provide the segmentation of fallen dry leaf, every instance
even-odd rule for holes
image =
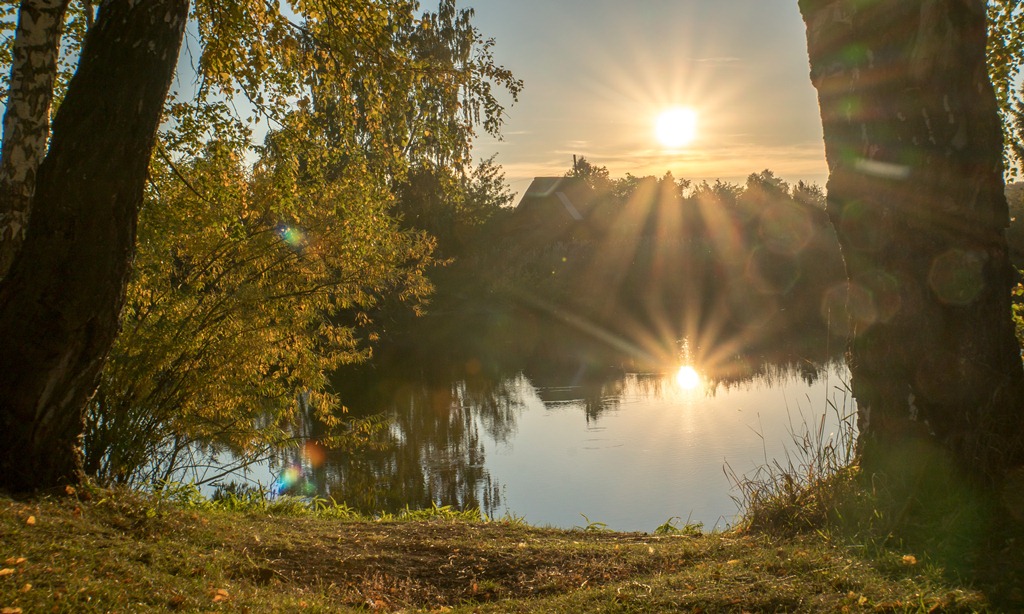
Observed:
[[[72,486],[69,485],[65,487],[65,493],[70,496],[71,496],[75,495],[76,491],[76,489]]]
[[[229,599],[229,592],[225,589],[217,589],[213,592],[212,601],[215,603],[223,601]]]
[[[0,609],[0,614],[23,614],[22,608],[18,607],[4,607]]]
[[[4,577],[9,575],[13,575],[15,573],[15,569],[11,568],[3,568],[1,569],[0,570],[0,577]]]
[[[20,565],[26,562],[28,560],[24,557],[10,557],[4,561],[4,564],[10,566],[15,566]]]
[[[36,523],[36,517],[31,515],[26,519],[25,524],[29,526],[34,526]]]
[[[904,555],[902,558],[902,562],[904,565],[911,566],[916,565],[918,561],[914,555]]]
[[[28,583],[26,583],[20,590],[19,588],[19,592],[24,593],[30,592],[32,588],[32,584]]]

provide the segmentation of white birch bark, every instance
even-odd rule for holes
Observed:
[[[2,148],[0,152],[0,279],[5,275],[25,237],[35,186],[36,172],[45,154],[50,131],[50,117],[63,21],[69,0],[22,0],[13,47],[9,94],[3,124]]]

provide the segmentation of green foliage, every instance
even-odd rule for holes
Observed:
[[[248,486],[231,486],[219,489],[212,498],[204,498],[196,484],[165,481],[159,483],[148,501],[147,509],[157,509],[161,505],[168,503],[187,509],[285,516],[311,516],[337,520],[367,522],[410,522],[440,520],[476,523],[489,521],[478,509],[458,510],[450,506],[438,506],[435,502],[424,508],[407,508],[395,513],[383,511],[365,514],[358,511],[343,502],[339,502],[331,498],[315,497],[273,496],[265,488]],[[527,526],[521,519],[517,521],[501,521]]]
[[[816,184],[809,184],[801,180],[792,189],[792,198],[799,203],[806,205],[810,205],[824,210],[826,206],[826,194],[824,189],[820,186]]]
[[[611,532],[606,523],[597,521],[591,521],[588,516],[582,513],[579,514],[584,518],[586,525],[582,527],[573,527],[573,530],[579,530],[590,533],[597,532]]]
[[[713,184],[703,181],[695,187],[692,196],[695,199],[699,202],[706,203],[714,206],[718,205],[727,207],[735,205],[744,188],[738,185],[716,179]]]
[[[500,166],[495,163],[495,155],[481,161],[470,174],[462,178],[462,198],[458,204],[458,219],[460,223],[479,230],[507,210],[516,196],[510,191]]]
[[[681,526],[677,525],[674,521],[681,519],[678,517],[670,517],[666,522],[656,528],[654,532],[655,535],[680,535],[697,537],[703,535],[703,523],[691,523],[688,521]]]
[[[314,125],[325,140],[344,146],[341,156],[359,153],[370,171],[400,178],[407,164],[429,162],[435,166],[460,169],[468,165],[470,147],[477,126],[498,137],[505,109],[495,96],[495,89],[505,89],[514,101],[523,85],[506,69],[494,63],[493,40],[484,38],[472,24],[473,10],[456,10],[454,0],[441,0],[436,12],[420,12],[418,3],[405,0],[291,1],[288,12],[260,0],[199,0],[192,13],[202,51],[195,69],[201,78],[194,97],[178,102],[174,115],[202,114],[242,97],[247,114],[238,121],[286,123],[302,132]]]
[[[487,519],[480,513],[479,509],[458,510],[449,506],[439,506],[433,503],[429,508],[415,509],[408,508],[396,514],[384,513],[378,515],[376,519],[381,522],[438,520],[472,522],[483,522]]]

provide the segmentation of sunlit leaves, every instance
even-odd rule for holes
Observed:
[[[240,92],[262,114],[272,116],[280,114],[291,98],[297,94],[299,72],[301,68],[296,61],[298,29],[280,10],[277,4],[258,0],[200,0],[195,3],[193,18],[202,49],[197,67],[200,78],[199,96],[205,101],[211,96],[231,97]]]
[[[997,100],[1003,120],[1004,138],[1007,147],[1006,158],[1015,157],[1018,163],[1024,160],[1024,148],[1021,144],[1021,137],[1024,133],[1024,112],[1017,83],[1024,60],[1024,9],[1021,5],[1021,0],[993,0],[987,3],[989,22],[989,34],[987,48],[987,63],[990,77],[995,88]],[[1016,169],[1012,164],[1009,169],[1012,175],[1016,175]]]
[[[12,50],[13,41],[18,15],[18,4],[11,2],[0,6],[0,43],[0,99],[6,101],[9,89],[9,68],[13,63]]]
[[[133,480],[163,476],[138,471],[154,459],[164,460],[149,469],[166,471],[170,455],[196,443],[220,445],[242,455],[263,452],[268,445],[286,440],[302,399],[325,423],[338,425],[338,400],[327,390],[326,375],[340,365],[365,358],[368,348],[360,340],[351,314],[369,308],[384,294],[397,294],[414,301],[430,289],[421,272],[430,262],[431,243],[419,235],[399,231],[388,215],[382,193],[355,168],[353,175],[340,168],[330,181],[321,174],[305,174],[295,161],[303,151],[271,152],[249,172],[238,151],[211,142],[202,157],[178,168],[158,159],[154,163],[154,198],[147,201],[141,218],[136,274],[129,291],[123,327],[91,409],[86,451],[90,469],[106,480]]]
[[[383,300],[416,308],[432,289],[423,272],[431,266],[435,241],[421,230],[400,227],[394,213],[395,193],[410,169],[431,165],[457,183],[470,175],[470,146],[478,126],[496,135],[504,112],[496,93],[505,89],[514,100],[522,85],[492,60],[491,45],[471,24],[472,11],[457,10],[452,0],[442,0],[436,13],[421,11],[417,1],[399,0],[196,0],[151,167],[151,176],[138,223],[138,250],[119,337],[88,413],[87,470],[107,480],[129,482],[158,477],[201,444],[252,456],[285,437],[299,405],[314,408],[323,422],[354,439],[360,432],[337,417],[340,405],[326,385],[326,374],[340,365],[366,358],[375,331],[368,327],[374,308]],[[56,100],[73,72],[99,3],[73,0],[65,21]],[[0,7],[0,64],[10,65],[9,40],[17,14],[16,2]],[[483,219],[483,208],[466,216]]]
[[[1008,112],[1015,90],[1014,81],[1021,68],[1021,62],[1024,57],[1024,13],[1021,9],[1021,0],[992,0],[988,4],[990,31],[987,48],[989,73],[996,90],[1001,109]]]

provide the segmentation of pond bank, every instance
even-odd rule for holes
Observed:
[[[208,504],[188,505],[136,494],[95,491],[23,500],[0,496],[0,612],[207,611],[242,612],[290,611],[321,612],[368,611],[482,612],[853,611],[973,611],[989,608],[984,594],[945,580],[919,553],[887,552],[871,553],[817,536],[780,537],[765,534],[732,532],[702,534],[684,527],[664,534],[612,533],[593,525],[569,531],[530,527],[513,519],[484,522],[446,509],[412,513],[407,520],[368,521],[337,507],[313,513],[287,501],[257,511],[214,509]]]

